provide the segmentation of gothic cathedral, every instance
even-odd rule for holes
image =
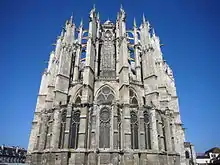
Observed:
[[[57,38],[55,50],[51,52],[47,69],[43,73],[33,120],[28,149],[27,163],[33,165],[186,165],[185,151],[184,144],[185,138],[184,131],[180,117],[177,94],[172,70],[163,58],[161,50],[159,37],[155,35],[154,29],[150,25],[143,16],[142,24],[138,27],[134,19],[133,29],[129,30],[126,27],[126,14],[122,7],[117,16],[116,22],[107,21],[101,24],[99,16],[94,7],[89,14],[89,26],[88,30],[83,28],[83,22],[77,27],[73,22],[72,17],[66,23],[61,35]]]

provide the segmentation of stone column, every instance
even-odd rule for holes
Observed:
[[[77,82],[79,79],[79,70],[80,58],[81,52],[82,50],[80,49],[82,49],[81,46],[77,48],[76,53],[74,67],[73,82]]]
[[[90,134],[89,138],[90,138],[88,142],[89,144],[88,143],[88,148],[95,149],[96,147],[96,136],[95,138],[97,130],[96,129],[97,118],[96,115],[97,117],[96,111],[97,113],[97,105],[94,105],[93,109],[90,113],[91,117],[90,115],[90,124],[89,122],[90,126]]]
[[[124,104],[122,108],[122,115],[123,119],[122,126],[123,135],[122,140],[122,148],[128,150],[126,149],[130,150],[131,148],[131,132],[130,119],[131,119],[130,115],[130,111],[129,104]]]
[[[39,138],[40,138],[39,136],[40,132],[39,132],[41,121],[40,112],[35,112],[34,117],[34,121],[33,119],[31,133],[29,138],[28,153],[30,153],[34,150],[38,149],[37,143],[38,145],[39,143]]]
[[[162,116],[159,121],[159,129],[160,143],[159,149],[163,151],[165,151],[165,142],[164,139],[165,141],[164,137],[165,139],[164,128],[164,121],[163,123],[162,119],[163,121]]]
[[[117,20],[116,27],[116,31],[115,29],[116,33],[116,41],[115,39],[116,50],[115,55],[116,53],[116,79],[120,78],[119,77],[119,68],[120,70],[119,57],[120,53],[118,52],[120,52],[119,39],[119,22],[118,24],[119,20],[119,17]]]
[[[114,108],[113,110],[114,114],[113,119],[113,133],[114,131],[113,138],[113,145],[114,149],[120,149],[120,144],[121,138],[120,140],[121,134],[120,136],[121,131],[120,133],[120,128],[118,127],[122,126],[120,124],[119,117],[121,117],[120,113],[120,109],[119,108],[115,103],[113,107]],[[119,110],[119,114],[118,112]]]
[[[44,113],[42,116],[42,125],[41,129],[42,129],[40,136],[39,145],[39,151],[40,151],[44,150],[47,134],[47,117]]]
[[[150,109],[149,114],[150,112],[151,120],[151,144],[152,150],[159,150],[158,141],[158,137],[157,126],[156,119],[157,121],[156,116],[156,114],[155,109]]]
[[[100,56],[99,58],[99,50],[100,52],[99,47],[100,41],[99,43],[100,35],[100,23],[98,19],[97,21],[97,33],[96,31],[97,35],[96,46],[95,51],[96,49],[95,54],[95,77],[98,77],[99,73],[97,72],[99,71],[98,64],[99,60]]]
[[[96,107],[96,113],[95,111],[96,115],[96,135],[95,133],[96,137],[96,148],[99,148],[99,135],[100,129],[99,131],[100,125],[100,107],[98,104]]]
[[[59,109],[55,109],[54,112],[54,120],[52,128],[52,135],[51,144],[51,148],[56,149],[58,148],[59,141],[60,135],[60,123],[61,125],[60,118],[59,119],[60,115]]]
[[[167,151],[172,151],[171,134],[170,136],[170,124],[169,119],[166,115],[165,121],[164,119],[165,129],[165,133],[166,147]]]
[[[174,123],[172,120],[170,123],[170,133],[171,137],[172,151],[175,152],[176,151],[175,146],[175,139],[176,135],[175,137]]]
[[[115,111],[115,107],[113,104],[111,107],[111,113],[110,128],[110,137],[111,135],[110,140],[110,149],[112,149],[113,151],[114,147],[114,124],[115,120],[114,122]]]

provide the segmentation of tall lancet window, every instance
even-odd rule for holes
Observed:
[[[131,89],[129,91],[130,102],[129,100],[131,110],[130,114],[131,120],[130,118],[131,126],[131,148],[134,149],[138,149],[138,134],[139,136],[138,131],[139,127],[138,123],[139,119],[138,121],[137,111],[138,105],[137,96],[135,92]]]
[[[66,116],[67,112],[66,109],[64,110],[63,111],[61,115],[60,131],[59,148],[64,148],[64,141],[65,135],[66,121]]]
[[[138,105],[137,96],[135,92],[131,89],[129,91],[130,101],[128,102],[132,105],[131,106],[137,107]]]
[[[144,113],[144,124],[145,138],[145,149],[151,149],[151,140],[150,127],[150,123],[151,121],[150,116],[148,111],[144,111],[143,115]]]
[[[138,118],[136,112],[132,111],[130,112],[131,120],[131,148],[134,149],[138,149]]]
[[[75,102],[75,104],[81,104],[82,96],[82,91],[81,89],[77,95]]]
[[[100,133],[99,140],[99,147],[102,148],[110,148],[110,118],[111,120],[110,110],[108,108],[104,107],[105,108],[101,109],[100,114],[100,131],[99,135]]]
[[[105,86],[99,91],[97,99],[97,103],[100,104],[101,109],[100,110],[99,117],[100,121],[99,127],[100,125],[99,131],[100,129],[99,138],[99,147],[102,148],[110,148],[110,136],[111,118],[111,110],[110,112],[112,102],[113,102],[115,97],[113,92],[109,87]]]
[[[72,111],[71,119],[70,132],[70,139],[69,148],[77,149],[78,147],[77,143],[78,144],[79,129],[80,121],[80,111],[78,110],[74,110],[76,111]]]

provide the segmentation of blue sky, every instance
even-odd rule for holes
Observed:
[[[62,27],[71,14],[74,13],[74,18],[77,25],[82,17],[86,25],[88,18],[88,14],[94,2],[103,22],[107,19],[115,20],[121,2],[127,14],[127,26],[131,28],[133,19],[135,16],[138,24],[140,24],[143,12],[160,37],[161,41],[165,46],[162,48],[164,57],[172,68],[175,76],[180,105],[181,117],[186,128],[186,139],[194,144],[197,152],[202,152],[214,146],[220,146],[220,131],[219,127],[220,121],[220,79],[218,71],[220,70],[219,59],[220,31],[220,1],[216,0],[165,0],[146,0],[124,1],[112,0],[107,3],[101,0],[86,1],[66,0],[61,1],[55,0],[49,0],[45,1],[41,0],[0,0],[0,36],[1,41],[0,48],[0,73],[1,77],[0,86],[1,90],[0,99],[0,144],[13,145],[18,145],[22,147],[27,147],[31,124],[41,77],[50,53],[55,48],[52,46],[60,32]]]

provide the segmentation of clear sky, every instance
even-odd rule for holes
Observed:
[[[60,32],[62,27],[67,19],[74,13],[75,22],[78,26],[81,18],[88,24],[88,13],[95,1],[96,7],[100,13],[100,17],[102,21],[109,19],[115,21],[121,2],[127,14],[127,20],[128,28],[132,26],[133,18],[136,17],[137,23],[140,24],[143,12],[160,37],[161,41],[164,45],[162,49],[165,58],[173,70],[176,81],[177,91],[179,96],[181,117],[186,129],[186,139],[194,144],[197,152],[202,152],[214,146],[220,146],[220,98],[219,94],[220,90],[219,64],[220,56],[219,52],[220,38],[220,1],[216,0],[138,0],[131,1],[129,0],[112,0],[108,1],[98,0],[21,0],[0,0],[0,66],[0,128],[0,144],[13,145],[27,148],[33,114],[35,107],[41,76],[44,69],[47,65],[44,61],[48,61],[49,53],[55,48],[52,46]]]

